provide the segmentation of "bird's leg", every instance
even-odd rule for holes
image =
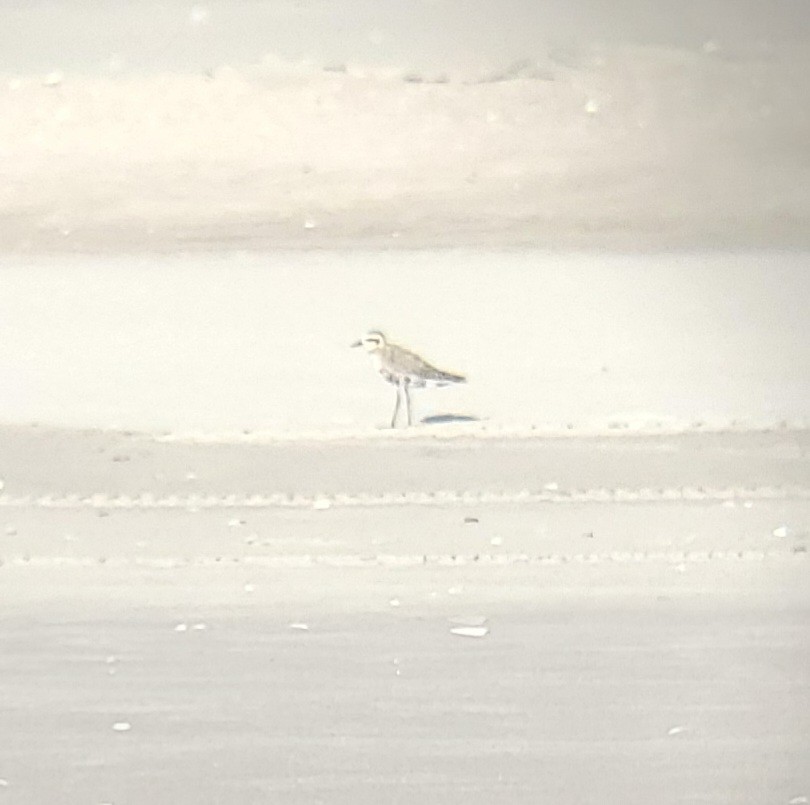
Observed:
[[[391,423],[391,428],[395,428],[400,405],[400,386],[398,382],[395,387],[396,387],[396,401],[392,418]]]
[[[406,402],[407,414],[407,422],[408,426],[412,426],[412,420],[411,399],[409,389],[409,383],[406,378],[403,385]]]

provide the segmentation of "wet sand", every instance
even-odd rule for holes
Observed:
[[[0,751],[1,796],[10,803],[270,802],[606,802],[796,802],[810,790],[805,759],[810,707],[807,568],[810,509],[806,433],[788,432],[491,441],[421,438],[329,444],[199,445],[124,434],[7,428],[1,429],[3,463],[0,670],[5,690],[0,716],[5,741]]]
[[[514,567],[497,572],[455,568],[285,570],[229,567],[176,570],[94,568],[3,569],[6,609],[0,654],[6,700],[1,717],[7,741],[0,755],[8,803],[141,802],[154,799],[185,803],[246,802],[493,802],[646,802],[787,803],[807,791],[808,668],[807,596],[794,596],[806,575],[806,560],[787,556],[753,564],[717,560],[685,566],[632,564],[613,568],[611,585],[602,566]],[[455,636],[450,629],[485,618],[489,633],[481,638]],[[41,592],[22,606],[17,599],[19,587]]]

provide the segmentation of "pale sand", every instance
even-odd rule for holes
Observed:
[[[0,262],[0,422],[43,422],[83,428],[114,427],[236,440],[250,430],[250,439],[380,437],[379,427],[390,422],[395,392],[376,375],[366,355],[348,346],[368,329],[378,328],[442,368],[468,375],[467,385],[413,393],[416,419],[459,414],[481,420],[459,424],[461,433],[584,433],[614,429],[730,428],[810,424],[810,253],[685,253],[641,255],[457,249],[414,252],[276,252],[255,255],[7,257]]]
[[[0,668],[3,684],[0,757],[3,799],[13,803],[433,802],[788,803],[810,793],[805,749],[810,713],[807,563],[810,476],[806,432],[781,432],[486,441],[428,437],[335,443],[201,444],[154,441],[154,437],[27,428],[0,429],[3,621]],[[615,502],[616,496],[665,485],[656,502]],[[455,636],[453,628],[488,629],[482,638]],[[588,485],[614,503],[581,498]],[[548,500],[518,499],[524,488]],[[690,500],[664,500],[676,491]]]
[[[0,61],[0,249],[4,253],[183,252],[226,248],[262,251],[283,248],[537,247],[647,251],[671,248],[807,248],[810,243],[810,170],[807,155],[810,20],[799,4],[712,2],[674,13],[668,4],[634,3],[484,3],[471,15],[464,2],[416,3],[408,14],[398,3],[300,4],[130,4],[126,10],[103,4],[39,4],[0,12],[0,27],[9,34]]]
[[[5,590],[15,602],[20,588],[40,587],[41,595],[5,615],[0,658],[4,686],[2,768],[7,802],[224,803],[315,802],[557,803],[787,803],[807,793],[808,668],[807,599],[786,601],[783,590],[798,588],[807,574],[806,561],[787,558],[752,563],[688,565],[682,574],[669,565],[619,567],[608,593],[592,587],[606,584],[604,567],[513,568],[506,572],[458,570],[250,570],[220,568],[198,571],[87,569],[3,570]],[[457,620],[478,623],[476,616],[488,616],[489,635],[476,639],[451,635]],[[112,725],[124,722],[132,728],[119,734]]]
[[[0,800],[17,805],[292,803],[806,804],[810,710],[807,557],[810,510],[808,328],[808,15],[790,2],[489,2],[420,2],[121,4],[64,1],[0,7],[0,665]],[[418,397],[418,418],[461,414],[478,420],[383,432],[393,398],[348,343],[375,325],[446,367],[469,374],[469,386]]]

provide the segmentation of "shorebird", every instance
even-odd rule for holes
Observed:
[[[412,414],[410,392],[411,387],[441,386],[466,382],[466,377],[439,370],[418,355],[398,345],[387,342],[384,334],[378,331],[370,331],[350,347],[364,347],[371,357],[375,367],[384,380],[396,386],[397,397],[391,423],[393,429],[396,425],[402,395],[406,399],[407,425],[412,425]]]

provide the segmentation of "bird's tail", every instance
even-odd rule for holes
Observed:
[[[455,374],[447,372],[442,372],[440,376],[439,381],[443,383],[466,383],[467,381],[466,377],[462,375]]]

